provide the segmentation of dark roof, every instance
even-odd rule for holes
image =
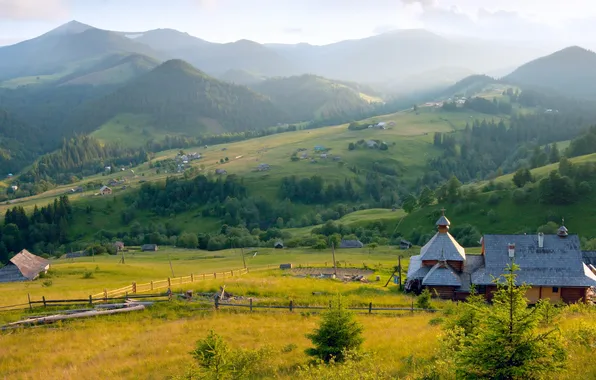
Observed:
[[[34,279],[38,276],[40,272],[44,271],[50,266],[50,261],[43,258],[30,253],[26,250],[23,250],[9,260],[10,262],[17,267],[24,277],[30,280]]]
[[[506,267],[510,262],[508,254],[508,245],[511,243],[515,244],[515,252],[514,261],[520,268],[516,280],[517,284],[525,283],[529,285],[581,287],[596,286],[596,277],[583,262],[578,235],[570,235],[564,238],[554,235],[544,235],[543,248],[538,248],[538,235],[484,235],[485,256],[485,266],[477,271],[472,275],[472,282],[479,285],[490,285],[493,279],[503,274]]]
[[[583,261],[585,264],[591,264],[596,266],[596,251],[582,251],[582,255]]]
[[[340,244],[340,248],[361,248],[364,246],[363,243],[358,240],[341,240]]]
[[[422,285],[427,286],[449,286],[460,287],[462,284],[460,277],[453,268],[451,268],[447,263],[441,262],[434,265],[423,279]]]
[[[422,260],[435,260],[458,261],[465,261],[466,256],[465,251],[449,233],[445,233],[437,232],[433,238],[425,245],[421,249]]]

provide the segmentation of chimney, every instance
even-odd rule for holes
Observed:
[[[539,232],[538,235],[538,247],[540,248],[544,248],[544,234],[541,232]]]
[[[509,258],[514,258],[515,252],[515,244],[513,243],[509,243],[508,246],[508,254]]]

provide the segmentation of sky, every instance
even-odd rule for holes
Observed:
[[[262,43],[297,43],[304,42],[320,45],[348,39],[358,39],[398,29],[424,28],[440,34],[535,43],[575,44],[589,47],[596,38],[596,0],[0,0],[0,45],[6,45],[35,37],[73,19],[103,29],[136,32],[160,28],[176,29],[212,42],[230,42],[242,39],[248,39]]]

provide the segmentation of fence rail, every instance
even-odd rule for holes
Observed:
[[[191,274],[187,276],[175,277],[171,277],[161,280],[152,281],[148,283],[138,284],[134,282],[127,286],[118,289],[110,290],[104,289],[103,292],[91,296],[95,301],[99,302],[110,298],[135,294],[151,292],[157,290],[169,288],[180,285],[209,279],[226,278],[230,278],[239,276],[249,273],[247,268],[233,270],[221,272],[219,272],[196,274]]]

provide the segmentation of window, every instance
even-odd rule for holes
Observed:
[[[552,289],[552,293],[558,293],[559,291],[559,287],[553,287]]]

